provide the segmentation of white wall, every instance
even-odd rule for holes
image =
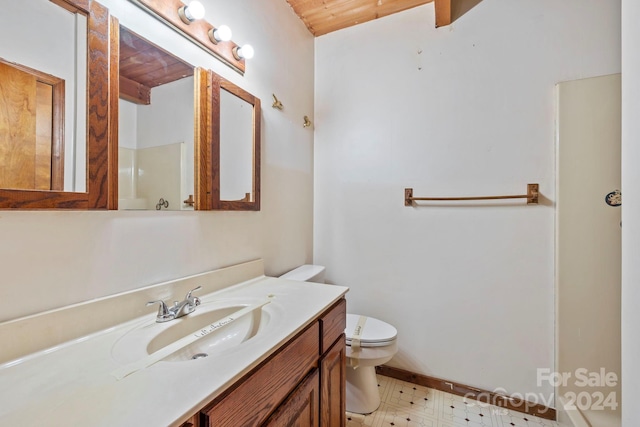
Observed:
[[[624,197],[622,212],[622,396],[622,407],[623,427],[637,425],[637,409],[640,398],[640,337],[638,333],[640,322],[640,262],[640,221],[640,167],[640,122],[638,118],[640,114],[640,24],[640,3],[635,0],[622,0],[622,142],[622,190]]]
[[[253,43],[256,53],[243,77],[130,3],[119,0],[102,0],[122,24],[194,65],[210,68],[263,100],[262,210],[258,212],[38,212],[0,211],[0,264],[3,274],[0,298],[4,302],[0,321],[147,285],[261,257],[265,259],[267,274],[276,274],[312,259],[312,132],[301,127],[303,114],[313,115],[313,38],[285,2],[278,0],[249,1],[203,0],[211,22],[217,25],[226,22],[234,31],[234,41]],[[272,92],[285,102],[284,112],[268,108]]]
[[[138,124],[137,115],[137,105],[131,102],[119,98],[119,108],[118,117],[119,121],[118,136],[118,143],[119,147],[118,154],[118,185],[119,209],[126,209],[130,208],[129,204],[137,197],[137,177],[138,173],[137,162],[137,128]],[[143,204],[141,200],[139,204]]]
[[[561,81],[620,72],[620,5],[618,1],[484,0],[450,27],[434,29],[434,3],[316,38],[315,192],[314,261],[327,266],[328,281],[351,287],[348,311],[376,316],[398,327],[399,352],[391,364],[405,369],[492,390],[499,387],[508,393],[542,392],[547,400],[553,391],[551,385],[536,386],[536,368],[554,368],[554,86]],[[523,201],[498,206],[483,204],[403,207],[403,188],[413,186],[416,196],[523,194],[527,183],[537,183],[543,196],[541,206],[525,206]]]
[[[137,105],[137,148],[146,148],[183,142],[191,144],[191,155],[193,155],[194,125],[194,77],[188,77],[173,82],[152,88],[150,105]]]
[[[123,147],[131,149],[137,149],[138,115],[138,106],[131,102],[119,98],[119,114],[118,143],[119,147]]]

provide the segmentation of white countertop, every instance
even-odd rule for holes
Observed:
[[[271,303],[262,308],[271,316],[265,331],[227,352],[202,359],[179,362],[161,361],[118,381],[111,373],[124,365],[114,359],[111,352],[116,341],[134,327],[155,322],[155,315],[149,315],[117,325],[112,328],[0,365],[0,426],[150,426],[179,425],[290,339],[347,292],[345,287],[260,277],[201,297],[202,305],[222,299],[238,300],[274,296]]]

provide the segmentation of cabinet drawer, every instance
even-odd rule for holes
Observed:
[[[202,411],[204,426],[217,427],[257,426],[263,423],[274,410],[313,368],[317,366],[317,362],[319,351],[319,323],[315,322],[297,337],[287,344],[273,356],[255,369],[246,377],[238,382],[238,386],[228,391]]]
[[[320,317],[321,335],[321,345],[320,354],[324,354],[343,333],[346,326],[346,299],[342,299],[333,306]]]

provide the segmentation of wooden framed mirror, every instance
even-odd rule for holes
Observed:
[[[212,73],[212,102],[211,187],[210,207],[214,210],[239,210],[260,211],[260,160],[261,108],[260,99],[227,80]]]
[[[0,208],[39,209],[114,209],[117,203],[115,164],[117,157],[117,128],[112,121],[117,115],[117,66],[111,58],[115,44],[117,21],[104,6],[94,0],[25,0],[6,4],[0,21],[0,36],[13,42],[3,44],[0,48],[3,67],[0,73],[0,92],[3,103],[0,107],[0,190]],[[24,20],[16,19],[25,9],[35,12]],[[16,8],[15,14],[9,9]]]

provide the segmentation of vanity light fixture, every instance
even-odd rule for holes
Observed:
[[[234,47],[233,49],[233,53],[234,57],[238,60],[245,59],[249,59],[253,58],[254,54],[254,50],[252,46],[248,44],[246,44],[241,47]]]
[[[232,37],[232,32],[230,28],[226,25],[222,25],[217,28],[212,28],[208,31],[208,35],[211,41],[215,44],[219,42],[223,42],[230,41]]]
[[[183,6],[178,9],[178,14],[181,20],[187,25],[196,20],[203,19],[205,15],[205,9],[203,5],[198,0],[193,0],[187,5]]]
[[[215,26],[208,22],[202,5],[207,2],[192,0],[129,0],[149,12],[162,22],[176,30],[197,45],[241,74],[244,74],[246,67],[246,48],[242,58],[239,58],[233,50],[238,45],[231,40],[225,41],[232,33],[222,26]],[[88,1],[86,0],[51,0],[55,2]]]

